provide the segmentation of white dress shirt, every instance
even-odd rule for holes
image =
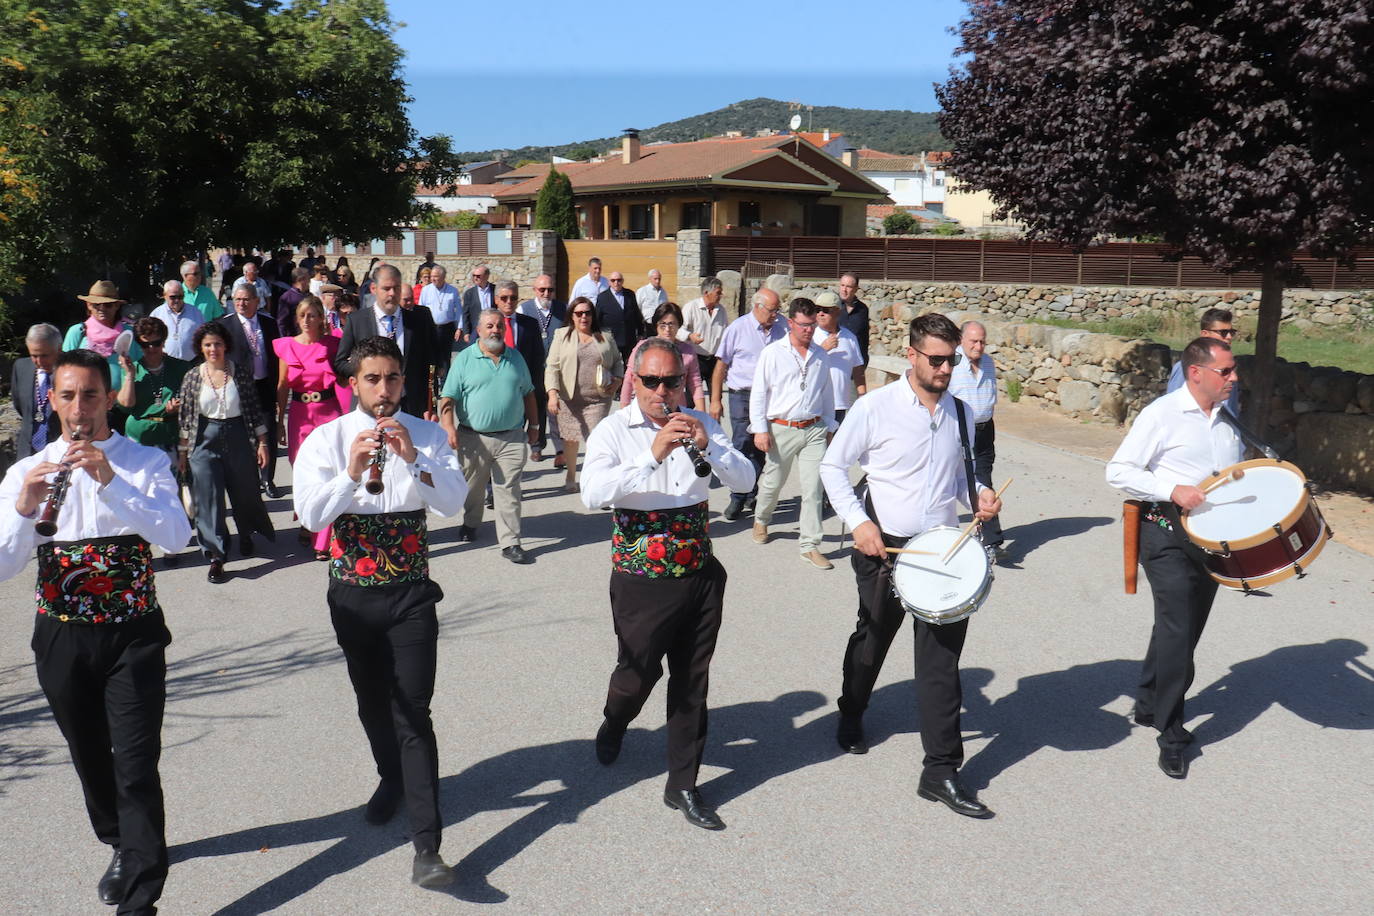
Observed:
[[[1186,386],[1160,397],[1143,409],[1106,468],[1106,483],[1138,499],[1160,502],[1169,502],[1176,485],[1197,486],[1203,479],[1243,460],[1244,445],[1235,431],[1218,413],[1225,408],[1219,404],[1209,413],[1204,411]]]
[[[183,549],[192,533],[166,453],[158,448],[140,445],[115,432],[107,439],[94,442],[106,454],[116,476],[103,487],[86,470],[72,472],[65,500],[57,517],[57,532],[51,539],[38,536],[34,529],[34,518],[20,515],[16,507],[26,473],[40,462],[60,462],[71,445],[62,437],[48,444],[44,449],[11,465],[0,485],[0,582],[21,572],[41,541],[80,541],[134,534],[170,553]]]
[[[223,388],[217,389],[203,378],[199,395],[199,412],[202,417],[215,420],[224,420],[241,416],[241,401],[236,382],[230,373]],[[199,367],[191,371],[202,371]]]
[[[356,409],[313,430],[301,445],[294,466],[294,508],[303,526],[310,530],[323,530],[344,513],[367,514],[393,513],[427,509],[442,517],[452,517],[462,509],[468,489],[456,455],[448,445],[446,432],[437,424],[399,412],[393,416],[407,429],[418,452],[414,463],[407,465],[389,448],[382,474],[384,492],[374,495],[367,492],[364,485],[368,477],[366,471],[357,483],[347,473],[349,451],[359,432],[376,427],[376,418]],[[422,482],[421,473],[429,474],[430,484]]]
[[[835,430],[833,390],[829,376],[827,353],[814,343],[809,345],[804,358],[796,350],[789,335],[765,346],[759,356],[751,389],[749,432],[758,434],[771,432],[771,418],[802,421],[819,417],[826,430]]]
[[[594,304],[601,292],[609,289],[609,283],[605,276],[601,276],[594,282],[589,274],[583,276],[576,281],[570,295],[569,301],[583,295]]]
[[[854,400],[852,394],[853,369],[863,365],[863,357],[857,336],[851,331],[841,326],[838,330],[838,344],[834,349],[826,351],[835,410],[848,410]],[[814,343],[818,346],[822,345],[830,336],[829,332],[818,327],[814,335]]]
[[[821,463],[821,478],[833,507],[851,531],[871,519],[849,480],[849,468],[856,463],[864,470],[882,532],[899,537],[910,537],[935,526],[957,526],[959,504],[967,505],[968,491],[954,399],[947,391],[941,396],[933,413],[921,404],[911,384],[909,374],[856,400],[833,439]],[[967,434],[971,444],[973,438],[972,419],[966,411]]]
[[[455,287],[449,284],[439,287],[430,282],[423,287],[418,305],[423,306],[429,309],[436,325],[453,323],[461,325],[462,316],[460,293]]]
[[[168,334],[164,347],[164,355],[187,361],[194,361],[198,355],[194,347],[194,333],[206,321],[197,307],[188,303],[184,304],[180,312],[174,312],[165,302],[150,313],[150,317],[158,318],[166,326]]]
[[[692,462],[681,448],[675,448],[661,465],[653,456],[651,446],[660,428],[644,415],[636,399],[597,424],[587,441],[581,484],[582,501],[589,508],[608,506],[638,510],[679,508],[700,503],[708,498],[711,477],[697,477]],[[732,492],[749,492],[755,480],[755,470],[749,459],[734,449],[718,423],[702,412],[686,409],[681,412],[703,422],[709,441],[703,453],[722,485]]]
[[[997,396],[995,365],[991,356],[985,352],[978,360],[978,373],[973,372],[973,361],[969,359],[960,345],[955,351],[964,357],[958,366],[952,367],[949,391],[963,401],[972,411],[975,423],[983,423],[992,420]]]
[[[404,341],[405,337],[405,328],[403,317],[404,309],[398,307],[391,316],[393,323],[393,331],[392,338],[401,352],[405,353]],[[385,327],[386,314],[379,306],[372,306],[378,336],[388,336]]]
[[[646,325],[653,321],[653,317],[659,306],[669,301],[667,291],[661,288],[655,288],[652,283],[647,283],[636,291],[636,299],[641,311],[643,319]]]
[[[698,334],[703,338],[701,342],[693,345],[698,355],[702,355],[710,357],[715,355],[728,326],[729,320],[723,307],[718,305],[712,310],[708,310],[702,298],[698,297],[683,306],[684,323],[677,335],[679,340],[688,341],[691,334]]]

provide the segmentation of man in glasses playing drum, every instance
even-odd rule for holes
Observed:
[[[903,378],[855,401],[821,462],[821,478],[834,509],[853,532],[855,550],[850,558],[856,577],[859,601],[857,625],[845,651],[837,742],[847,753],[866,754],[861,720],[886,654],[904,616],[904,606],[887,582],[888,547],[898,547],[929,528],[957,525],[960,502],[969,499],[970,489],[961,441],[973,439],[973,413],[965,406],[962,411],[965,437],[960,437],[958,400],[947,391],[960,341],[960,330],[945,316],[930,312],[911,321],[906,354],[911,366]],[[962,786],[956,775],[963,759],[960,717],[962,698],[958,666],[968,624],[967,616],[940,625],[914,617],[916,689],[925,758],[917,795],[943,803],[961,815],[987,819],[993,813]],[[986,520],[1002,510],[995,492],[975,482],[978,492],[977,519]],[[851,485],[848,471],[858,463],[867,477],[867,492],[862,500]]]
[[[1189,541],[1181,527],[1180,510],[1194,510],[1207,499],[1199,484],[1209,476],[1242,460],[1244,445],[1235,431],[1219,414],[1238,381],[1235,359],[1226,340],[1201,336],[1186,346],[1181,358],[1184,386],[1155,400],[1142,411],[1106,469],[1107,483],[1142,501],[1140,521],[1140,558],[1154,598],[1154,626],[1144,660],[1133,716],[1136,723],[1158,729],[1159,767],[1170,777],[1181,779],[1187,775],[1186,749],[1194,737],[1184,726],[1184,698],[1194,676],[1193,653],[1207,620],[1219,584],[1208,574],[1202,549]]]

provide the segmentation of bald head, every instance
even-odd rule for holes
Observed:
[[[770,328],[781,309],[780,298],[776,292],[764,286],[752,296],[751,301],[753,315],[760,325]]]

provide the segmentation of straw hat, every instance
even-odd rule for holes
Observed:
[[[77,297],[83,301],[96,304],[109,303],[126,304],[127,300],[121,298],[117,286],[110,280],[101,280],[93,283],[88,295],[81,295]]]

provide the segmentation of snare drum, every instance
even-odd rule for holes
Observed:
[[[1206,564],[1212,578],[1227,588],[1246,591],[1263,588],[1294,576],[1303,577],[1326,543],[1331,532],[1309,492],[1302,471],[1288,462],[1262,459],[1235,464],[1199,484],[1201,488],[1241,470],[1243,477],[1223,483],[1207,493],[1206,502],[1180,516],[1186,536],[1206,552]]]
[[[946,564],[940,560],[960,536],[960,530],[952,527],[935,527],[915,536],[905,544],[904,548],[933,552],[935,556],[896,554],[892,575],[893,588],[904,608],[916,618],[931,624],[946,624],[963,620],[979,608],[988,595],[993,578],[993,569],[983,546],[975,537],[967,538]]]

